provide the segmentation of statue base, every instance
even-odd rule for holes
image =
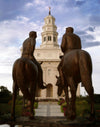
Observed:
[[[15,127],[13,126],[18,125],[18,127],[24,127],[22,126],[27,127],[25,126],[29,127],[27,126],[31,127],[29,126],[38,127],[74,127],[72,126],[77,127],[100,127],[100,121],[94,121],[96,122],[85,120],[87,119],[78,118],[73,121],[70,121],[68,120],[64,117],[38,117],[36,116],[34,120],[31,120],[27,117],[21,117],[16,119],[16,121],[8,121],[1,123],[0,124],[7,124],[11,126],[9,127]]]

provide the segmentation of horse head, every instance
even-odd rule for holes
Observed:
[[[63,89],[63,87],[61,83],[61,77],[59,76],[60,77],[56,76],[57,79],[56,86],[58,86],[58,88],[57,92],[58,96],[61,96]]]

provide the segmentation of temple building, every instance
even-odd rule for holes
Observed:
[[[49,9],[49,14],[48,16],[44,18],[44,26],[43,24],[42,30],[43,32],[41,34],[42,38],[42,42],[39,48],[35,49],[34,55],[38,62],[43,62],[41,66],[43,71],[43,80],[47,85],[47,89],[41,90],[39,90],[35,93],[39,93],[36,95],[38,98],[39,99],[58,99],[57,90],[57,86],[55,85],[57,80],[56,77],[56,75],[60,75],[58,73],[57,67],[60,61],[59,56],[63,54],[62,53],[58,43],[58,37],[57,26],[55,24],[55,18],[51,15],[51,11]],[[80,94],[80,87],[78,87],[77,94],[78,97]]]

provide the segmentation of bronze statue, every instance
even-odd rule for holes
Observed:
[[[37,65],[38,71],[38,84],[39,88],[44,89],[47,87],[43,86],[43,72],[41,67],[37,60],[35,59],[34,54],[35,46],[36,42],[35,38],[36,40],[37,35],[35,31],[31,31],[29,34],[29,38],[26,39],[23,43],[23,49],[22,54],[22,58],[27,58],[31,60]],[[42,85],[41,83],[42,81]]]
[[[73,36],[72,39],[70,34],[70,38],[66,42],[64,39],[63,45],[61,45],[62,51],[64,52],[64,56],[62,58],[59,66],[58,67],[59,75],[61,76],[57,77],[57,81],[56,85],[58,86],[58,95],[60,96],[62,92],[63,88],[64,89],[66,97],[67,105],[67,118],[73,120],[75,119],[76,115],[76,109],[75,104],[76,96],[76,92],[78,84],[78,83],[82,82],[82,83],[86,90],[89,95],[91,102],[91,118],[95,117],[94,116],[94,90],[92,84],[92,76],[91,78],[92,72],[92,63],[90,55],[86,51],[82,50],[81,49],[81,42],[79,40],[81,39],[75,39],[78,37]],[[69,102],[68,87],[70,87],[71,96],[71,100]],[[72,48],[67,48],[69,47],[74,47]],[[66,34],[66,36],[65,38],[68,36]],[[76,45],[74,45],[75,43]],[[77,47],[75,46],[77,45]],[[60,72],[61,70],[61,74]]]
[[[66,53],[76,49],[81,49],[81,40],[79,36],[73,33],[74,31],[75,30],[71,27],[67,27],[69,28],[66,28],[66,32],[63,36],[62,38],[61,49],[64,54],[66,54]],[[61,61],[58,67],[59,73],[61,77],[61,81],[63,86],[64,84],[64,80],[62,74],[63,76],[61,68],[62,64],[62,61]],[[63,56],[60,56],[60,58],[63,58]]]
[[[75,30],[71,27],[67,27],[69,28],[66,28],[66,32],[63,36],[62,38],[61,49],[64,54],[69,51],[73,50],[74,49],[81,49],[81,41],[79,36],[73,33],[74,31]]]
[[[15,119],[15,102],[18,90],[20,89],[23,94],[24,98],[24,99],[28,99],[29,100],[31,105],[30,110],[31,114],[30,118],[34,118],[33,105],[34,105],[36,89],[37,85],[42,89],[46,88],[47,87],[43,85],[43,76],[42,78],[43,74],[42,69],[39,63],[38,63],[33,55],[34,49],[35,49],[35,45],[36,41],[35,40],[36,36],[36,32],[32,31],[29,34],[29,38],[26,39],[23,44],[23,50],[21,58],[17,59],[14,64],[13,67],[12,78],[13,76],[13,97],[12,101],[13,101],[12,107],[12,111],[11,113],[12,119]]]
[[[31,105],[30,110],[31,114],[30,118],[34,118],[33,106],[34,104],[35,98],[36,86],[38,82],[38,69],[36,65],[36,64],[33,63],[30,59],[26,58],[20,58],[16,60],[13,66],[13,70],[12,74],[13,78],[13,96],[12,103],[13,101],[12,107],[12,111],[11,113],[12,119],[16,120],[15,119],[15,103],[18,90],[20,89],[23,94],[24,98],[24,99],[28,99],[30,101]]]
[[[92,84],[92,76],[91,78],[92,72],[92,64],[90,55],[85,51],[84,50],[76,49],[78,50],[74,50],[65,54],[63,58],[62,65],[62,69],[64,81],[64,85],[62,88],[61,79],[59,76],[57,83],[56,84],[58,87],[58,93],[59,97],[61,95],[63,88],[65,92],[67,97],[66,98],[67,103],[68,105],[67,109],[68,118],[73,120],[74,118],[75,120],[76,114],[76,110],[75,106],[76,94],[78,83],[82,82],[82,83],[86,90],[90,98],[91,104],[91,116],[95,115],[94,114],[94,90]],[[71,95],[71,100],[69,103],[68,91],[68,87],[70,87]]]

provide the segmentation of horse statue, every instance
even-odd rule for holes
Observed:
[[[24,97],[24,99],[26,99],[30,101],[30,111],[31,113],[30,118],[33,119],[34,119],[33,105],[34,105],[35,98],[35,94],[38,81],[38,72],[39,74],[38,70],[37,65],[31,60],[30,59],[21,57],[22,58],[17,59],[14,64],[13,67],[12,78],[13,76],[13,93],[12,104],[13,102],[12,107],[11,115],[12,119],[16,120],[15,119],[15,102],[17,94],[17,93],[19,90],[20,89]],[[40,83],[41,84],[40,86],[44,85],[42,84],[41,83],[43,83],[44,82],[40,82]]]
[[[56,84],[58,87],[58,95],[60,96],[62,92],[63,88],[65,93],[67,105],[67,118],[71,120],[74,120],[76,117],[76,106],[75,108],[76,95],[77,87],[80,82],[82,82],[82,83],[90,98],[91,106],[91,113],[90,118],[94,118],[95,111],[94,110],[94,90],[92,84],[92,76],[91,78],[92,72],[92,63],[91,58],[88,52],[85,51],[80,49],[76,49],[66,53],[65,54],[63,57],[61,61],[62,63],[62,67],[61,67],[63,74],[64,82],[64,86],[61,81],[61,76],[57,77],[57,80]],[[70,100],[69,98],[68,91],[68,87],[70,88],[71,96]]]

